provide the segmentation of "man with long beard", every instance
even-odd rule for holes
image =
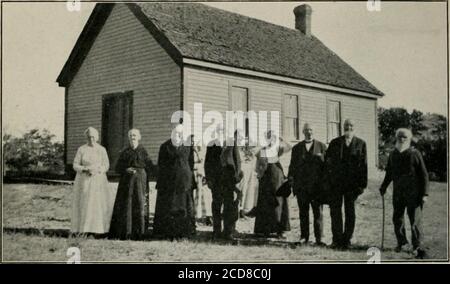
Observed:
[[[423,206],[427,200],[428,194],[428,174],[422,156],[419,151],[410,146],[412,134],[409,129],[401,128],[396,131],[396,143],[394,151],[389,156],[385,177],[380,189],[380,194],[384,195],[391,181],[393,181],[393,217],[394,229],[397,240],[396,252],[400,252],[408,242],[406,236],[404,217],[405,209],[409,218],[411,226],[412,240],[413,249],[416,253],[417,258],[424,258],[426,254],[426,250],[422,247],[423,233],[421,222]]]

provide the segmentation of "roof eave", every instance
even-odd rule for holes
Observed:
[[[297,78],[290,77],[282,75],[255,70],[248,69],[239,67],[201,60],[184,56],[183,59],[183,64],[185,65],[196,66],[205,68],[240,74],[267,79],[278,81],[320,89],[353,95],[375,99],[383,97],[385,95],[380,90],[379,93],[359,90],[318,82],[311,81]]]
[[[112,9],[115,4],[113,3],[98,3],[95,7],[76,42],[74,47],[71,52],[61,71],[56,80],[59,86],[66,87],[70,84],[73,78],[80,67],[83,61],[93,44],[97,36],[104,24]]]

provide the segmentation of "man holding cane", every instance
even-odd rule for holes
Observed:
[[[425,258],[426,252],[422,246],[423,236],[423,232],[421,223],[423,206],[427,200],[428,192],[428,174],[422,156],[419,151],[410,146],[412,135],[410,129],[401,128],[396,131],[396,143],[395,150],[391,153],[389,157],[384,180],[380,188],[380,194],[383,196],[386,192],[388,186],[393,180],[393,217],[394,229],[397,240],[396,252],[400,252],[408,242],[406,236],[404,217],[405,208],[410,221],[412,237],[412,244],[417,258]]]

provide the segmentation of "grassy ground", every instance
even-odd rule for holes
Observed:
[[[253,229],[254,219],[241,219],[236,227],[240,233],[237,243],[210,242],[211,227],[198,225],[198,235],[194,240],[170,241],[151,240],[145,241],[117,241],[87,238],[69,238],[71,187],[30,184],[4,184],[3,192],[3,261],[67,261],[67,248],[75,246],[81,249],[81,261],[153,261],[157,262],[176,261],[188,261],[201,262],[205,261],[222,262],[242,261],[247,262],[280,261],[284,262],[307,261],[367,261],[370,257],[367,253],[367,248],[380,246],[382,213],[381,202],[377,189],[380,181],[371,181],[367,190],[357,201],[357,222],[353,240],[354,249],[346,251],[341,251],[311,246],[298,247],[295,243],[299,237],[298,208],[294,199],[290,199],[291,209],[291,231],[287,235],[287,241],[256,239],[251,235]],[[448,239],[447,184],[432,183],[431,195],[425,207],[424,216],[425,245],[429,248],[430,259],[447,259]],[[413,260],[413,255],[406,252],[396,253],[392,250],[396,245],[391,218],[392,212],[390,191],[386,198],[386,226],[385,249],[381,255],[381,260]],[[324,207],[324,242],[331,243],[330,220],[328,207]],[[155,191],[152,189],[151,208],[154,209]],[[116,187],[117,183],[110,186]]]

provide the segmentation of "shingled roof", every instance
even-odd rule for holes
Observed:
[[[154,36],[159,32],[161,37],[155,37],[167,42],[162,46],[171,46],[183,58],[188,58],[277,75],[361,91],[379,95],[383,94],[313,35],[309,38],[296,29],[291,29],[198,3],[147,3],[127,4]]]

